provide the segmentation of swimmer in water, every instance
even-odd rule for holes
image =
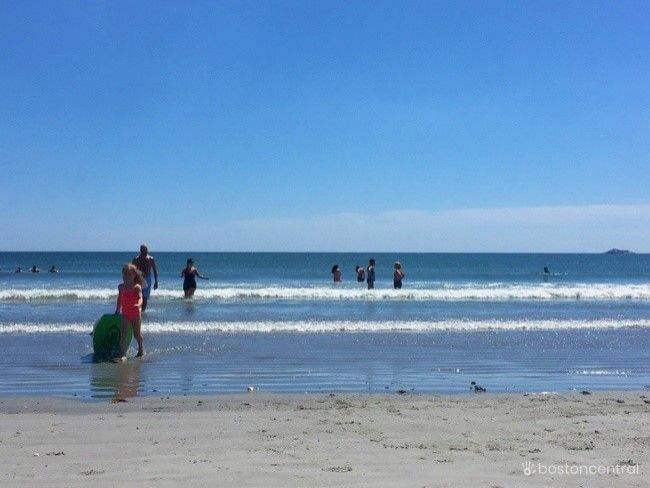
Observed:
[[[332,267],[331,272],[333,275],[333,279],[334,283],[340,283],[342,280],[342,274],[340,268],[338,264],[336,264]]]
[[[356,276],[357,278],[357,282],[363,283],[365,280],[365,269],[361,266],[356,265],[355,270]]]

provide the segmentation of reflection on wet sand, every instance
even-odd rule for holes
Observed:
[[[91,396],[94,398],[112,398],[118,401],[137,396],[142,387],[141,371],[142,363],[138,358],[121,363],[116,363],[106,362],[94,363],[91,368],[91,378],[90,382]]]

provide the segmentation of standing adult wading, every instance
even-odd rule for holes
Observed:
[[[206,276],[202,276],[196,267],[194,267],[194,263],[192,257],[187,260],[186,266],[181,272],[181,277],[184,278],[183,285],[183,289],[185,298],[191,298],[196,290],[197,287],[196,282],[196,277],[206,280],[210,279]]]
[[[134,264],[143,275],[146,281],[146,286],[142,290],[143,299],[142,308],[143,313],[146,309],[148,300],[151,294],[152,280],[152,273],[154,279],[153,288],[155,291],[158,287],[158,272],[154,258],[148,254],[148,248],[146,244],[141,244],[140,249],[140,254],[133,259],[132,264]]]
[[[375,277],[375,260],[371,258],[369,261],[367,268],[367,286],[368,290],[373,289],[374,289]]]

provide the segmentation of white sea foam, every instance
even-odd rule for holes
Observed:
[[[600,301],[623,300],[650,300],[650,284],[510,284],[493,283],[489,284],[443,284],[428,288],[394,290],[389,288],[383,289],[367,290],[362,288],[324,287],[242,287],[200,288],[195,295],[195,299],[218,301],[257,300],[307,301],[335,301],[339,300],[358,301],[388,300],[397,301],[500,301],[519,300],[526,301],[579,300]],[[107,301],[116,299],[116,288],[69,289],[44,288],[40,289],[12,289],[0,291],[0,301]],[[155,299],[164,300],[181,299],[181,291],[174,289],[159,289],[153,292]]]
[[[572,372],[573,374],[591,376],[627,376],[631,373],[629,371],[617,370],[578,370]]]
[[[94,301],[115,300],[117,296],[116,289],[103,288],[89,289],[75,289],[34,288],[30,289],[12,289],[0,291],[0,301],[63,301],[67,300],[74,301]]]
[[[232,333],[243,332],[290,332],[294,333],[317,332],[321,333],[336,332],[379,332],[402,331],[420,332],[435,331],[472,331],[495,330],[560,330],[583,329],[644,328],[650,328],[650,320],[516,320],[512,321],[488,320],[483,321],[461,320],[444,320],[442,321],[277,321],[223,322],[213,321],[191,322],[147,322],[142,325],[146,333],[197,333],[220,332]],[[71,333],[90,333],[93,323],[0,323],[0,334]]]

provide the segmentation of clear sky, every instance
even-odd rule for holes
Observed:
[[[0,250],[132,250],[145,240],[153,250],[216,251],[603,251],[614,246],[650,253],[650,3],[643,1],[444,2],[388,1],[51,1],[0,0]]]

